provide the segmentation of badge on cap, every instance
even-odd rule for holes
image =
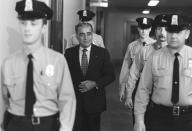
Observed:
[[[143,24],[147,24],[147,18],[143,18]]]
[[[188,68],[192,68],[192,59],[188,59]]]
[[[83,16],[86,17],[87,15],[87,11],[85,9],[83,12]]]
[[[52,65],[47,65],[46,70],[45,72],[48,77],[50,77],[54,75],[54,66]]]
[[[25,8],[24,11],[33,11],[33,5],[32,0],[26,0],[25,4]]]
[[[163,22],[168,22],[164,19],[160,20]]]
[[[171,25],[178,25],[178,15],[174,15],[173,14],[172,19]]]

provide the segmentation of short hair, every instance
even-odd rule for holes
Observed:
[[[47,19],[43,18],[42,21],[43,25],[46,25],[48,23]],[[23,19],[18,17],[19,20],[29,20],[27,19]],[[36,20],[34,19],[29,19],[32,20]]]
[[[91,24],[86,22],[81,22],[83,23],[78,23],[75,27],[75,32],[78,33],[78,29],[81,27],[90,27],[92,32],[93,32],[93,28]]]

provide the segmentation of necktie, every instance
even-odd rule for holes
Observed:
[[[25,104],[25,115],[28,116],[32,116],[33,114],[33,106],[35,102],[36,98],[35,99],[35,94],[33,90],[33,63],[32,58],[33,58],[32,54],[29,54],[28,57],[29,60],[27,70],[27,74],[26,89]]]
[[[147,45],[146,44],[146,42],[143,42],[143,46]]]
[[[87,54],[86,53],[87,49],[83,49],[82,51],[83,51],[81,62],[81,69],[84,76],[85,76],[88,68],[88,63]]]
[[[173,69],[173,74],[172,89],[172,94],[171,101],[173,104],[177,104],[179,100],[179,60],[178,59],[179,53],[175,53],[175,57]]]

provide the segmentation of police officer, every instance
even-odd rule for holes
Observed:
[[[139,52],[140,48],[141,48],[147,45],[154,43],[155,41],[154,39],[150,38],[149,33],[151,32],[152,22],[153,24],[153,19],[145,17],[139,17],[141,18],[137,18],[136,20],[138,24],[138,30],[140,38],[134,41],[129,44],[125,55],[121,70],[119,79],[120,87],[119,91],[120,101],[124,100],[126,95],[125,91],[127,83],[129,72],[129,70],[131,66],[133,61],[134,61],[135,55]]]
[[[79,15],[79,23],[82,23],[83,22],[91,24],[93,28],[95,27],[94,24],[93,18],[95,15],[95,13],[89,10],[80,10],[76,13]],[[101,47],[105,48],[103,41],[103,40],[102,36],[99,35],[95,33],[93,33],[93,44],[94,44]],[[72,35],[67,42],[66,49],[74,46],[78,45],[79,43],[76,36],[76,33]]]
[[[153,52],[167,45],[167,33],[165,29],[168,23],[167,17],[169,17],[165,14],[160,14],[155,17],[153,26],[155,30],[156,42],[152,44],[146,46],[142,48],[141,49],[138,53],[137,55],[136,53],[135,59],[130,69],[130,73],[129,73],[127,85],[127,90],[126,88],[127,93],[125,105],[126,105],[130,108],[134,107],[133,106],[132,97],[132,93],[135,88],[135,85],[140,76],[140,74],[142,71],[145,63]]]
[[[4,60],[2,67],[2,83],[0,93],[0,106],[1,104],[0,117],[1,131],[59,131],[72,131],[74,121],[76,105],[76,100],[75,96],[72,82],[70,74],[67,63],[63,55],[56,52],[43,46],[42,40],[41,39],[46,26],[47,20],[51,19],[53,13],[51,9],[43,2],[35,0],[23,0],[17,2],[15,10],[18,14],[19,25],[21,30],[21,34],[23,42],[23,48],[16,52],[12,54]]]
[[[150,131],[192,131],[192,100],[191,96],[192,72],[192,48],[185,45],[185,40],[189,38],[190,33],[188,19],[180,14],[171,14],[168,18],[169,23],[167,29],[167,39],[168,45],[157,51],[152,54],[152,55],[146,63],[143,70],[140,81],[138,89],[136,94],[134,108],[135,108],[134,112],[136,120],[134,127],[135,131],[145,131],[144,116],[146,109],[146,107],[149,101],[151,92],[153,93],[151,97],[153,105],[150,111],[150,125],[148,129]]]

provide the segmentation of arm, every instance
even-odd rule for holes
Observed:
[[[60,122],[61,124],[60,131],[72,131],[73,126],[75,117],[76,105],[76,100],[73,86],[70,73],[69,70],[66,60],[65,59],[58,64],[60,64],[62,65],[61,70],[60,68],[62,75],[61,73],[60,83],[60,87],[58,91],[58,99],[59,99],[58,103],[60,111]]]
[[[105,48],[102,36],[94,33],[93,38],[93,44],[94,44],[100,47]]]
[[[130,50],[130,46],[129,44],[123,61],[123,62],[120,73],[119,80],[119,91],[120,101],[125,98],[125,91],[127,84],[126,84],[128,79],[129,71],[129,69],[132,63],[130,52],[131,48]]]
[[[71,35],[69,39],[67,41],[66,49],[67,49],[79,44],[79,43],[76,37],[76,34],[72,34],[74,35]]]
[[[135,98],[134,109],[135,120],[136,120],[134,128],[137,129],[145,129],[144,120],[144,114],[146,110],[147,105],[149,101],[149,96],[151,92],[153,83],[152,74],[152,56],[146,63],[144,67],[143,72],[142,72],[139,84],[136,94]],[[135,130],[138,131],[142,131],[140,130]]]
[[[0,112],[0,131],[3,131],[4,130],[4,126],[6,125],[3,125],[7,122],[3,121],[6,119],[4,117],[6,109],[8,105],[8,91],[4,83],[5,83],[6,74],[5,71],[5,66],[6,65],[2,64],[1,73],[1,82],[0,97],[0,103],[1,107]]]
[[[132,108],[133,104],[132,106],[132,95],[134,88],[135,90],[136,83],[140,76],[140,74],[143,68],[144,58],[143,60],[144,53],[142,49],[142,47],[139,52],[136,55],[132,65],[130,69],[130,71],[128,77],[127,85],[126,90],[126,96],[127,94],[125,104],[126,105],[131,108]]]

